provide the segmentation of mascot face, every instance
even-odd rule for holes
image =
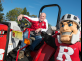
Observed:
[[[75,22],[68,20],[64,21],[63,20],[60,24],[60,37],[61,35],[60,39],[62,43],[71,44],[72,35],[75,34],[77,34],[78,30],[77,28],[77,24]]]

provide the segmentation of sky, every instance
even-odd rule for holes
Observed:
[[[39,15],[39,11],[42,6],[52,4],[58,4],[61,8],[61,17],[66,14],[73,14],[79,17],[80,21],[81,19],[81,0],[2,0],[2,5],[4,9],[3,12],[6,16],[6,13],[13,9],[17,7],[18,8],[25,8],[26,7],[28,12],[30,12],[30,15],[34,15],[33,14],[38,16]],[[56,26],[58,13],[58,7],[46,7],[48,8],[44,8],[42,12],[45,12],[47,16],[46,15],[46,19],[49,21],[47,22],[53,26]]]

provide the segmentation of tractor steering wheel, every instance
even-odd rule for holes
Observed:
[[[25,22],[22,21],[22,20],[18,20],[20,21],[20,25],[19,23],[18,25],[21,29],[22,32],[26,26],[27,29],[29,26],[28,27],[29,24]]]

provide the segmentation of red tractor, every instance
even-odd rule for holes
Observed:
[[[45,41],[44,44],[42,44],[40,43],[38,46],[37,45],[34,51],[31,51],[30,55],[31,54],[31,57],[30,58],[32,61],[49,61],[52,55],[54,54],[55,51],[55,49],[52,47],[46,44]],[[59,26],[57,24],[59,24],[60,16],[61,15],[61,9],[60,6],[56,4],[45,5],[41,7],[40,11],[39,11],[39,15],[40,15],[40,13],[42,13],[42,10],[47,7],[57,6],[59,8],[59,11],[58,12],[57,24],[56,25],[57,30],[59,29]],[[23,48],[26,48],[28,45],[25,46],[26,46],[18,50],[18,52],[17,52],[16,61],[18,61],[18,55],[19,55],[19,51],[22,50]],[[55,38],[57,35],[59,35],[58,31],[55,31],[54,35],[55,34]],[[28,58],[29,59],[29,58]],[[30,61],[30,60],[29,61]]]

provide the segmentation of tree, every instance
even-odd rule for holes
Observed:
[[[36,15],[30,15],[30,17],[36,18],[38,16]]]
[[[22,12],[22,14],[30,16],[28,15],[30,15],[28,11],[27,13],[27,11],[26,7],[25,7]]]
[[[22,12],[22,14],[27,15],[30,17],[37,17],[37,15],[29,15],[31,14],[27,11],[26,7],[25,7]],[[24,18],[22,22],[27,23],[31,25],[31,23],[27,22]]]
[[[26,6],[23,10],[22,14],[27,15],[31,17],[37,18],[36,17],[38,16],[36,15],[29,15],[31,14],[27,11]]]
[[[26,6],[24,9],[20,8],[16,8],[11,10],[12,11],[7,12],[6,16],[7,20],[12,21],[17,21],[18,23],[19,24],[21,23],[19,22],[17,20],[18,15],[22,14],[27,15],[31,17],[37,17],[37,15],[31,15],[29,14],[31,13],[27,12]],[[24,19],[22,19],[22,22],[27,23],[29,23]]]
[[[1,13],[3,10],[1,0],[0,0],[0,22],[3,21],[3,17],[4,13]]]
[[[21,14],[30,16],[30,13],[28,12],[27,11],[26,7],[25,7],[22,12]],[[25,20],[26,19],[22,19],[22,22],[27,24],[28,22],[28,24],[30,23]],[[19,24],[20,24],[20,23],[19,22]]]
[[[10,10],[12,11],[7,12],[6,16],[7,20],[14,21],[18,20],[17,19],[18,15],[20,15],[23,10],[24,9],[19,8],[15,8],[15,9]]]
[[[5,16],[4,15],[2,20],[4,21],[2,22],[7,21]]]

